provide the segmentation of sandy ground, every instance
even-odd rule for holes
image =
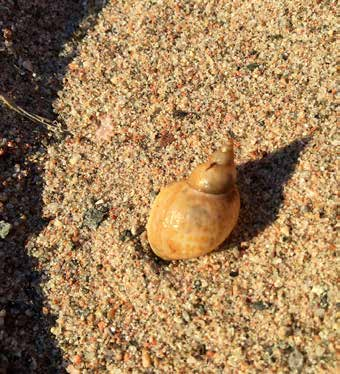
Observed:
[[[74,40],[62,46],[57,56],[68,56],[62,72],[55,76],[59,92],[53,91],[47,98],[69,133],[61,140],[33,141],[45,150],[34,149],[22,158],[41,168],[39,185],[28,168],[27,175],[35,191],[21,189],[39,200],[30,202],[26,220],[9,213],[15,207],[10,190],[4,202],[3,221],[13,226],[1,243],[7,261],[13,263],[11,251],[20,251],[20,264],[5,276],[1,332],[5,338],[5,350],[0,361],[10,371],[13,364],[19,367],[20,335],[28,336],[25,323],[16,323],[23,316],[36,318],[36,331],[21,351],[26,354],[29,371],[38,373],[43,364],[54,372],[85,373],[117,373],[134,372],[157,373],[323,373],[335,372],[336,362],[337,262],[335,240],[336,210],[335,67],[335,3],[330,1],[128,1],[109,1],[98,15],[96,25],[74,45]],[[240,219],[232,235],[217,251],[194,260],[169,262],[162,261],[153,254],[146,239],[145,226],[150,207],[161,186],[184,177],[230,136],[235,140],[241,205]],[[23,270],[28,274],[24,281],[40,293],[37,297],[22,295],[22,289],[12,293],[11,284]],[[6,136],[5,151],[16,176],[1,177],[4,187],[20,174]],[[39,352],[36,339],[43,336],[45,352]],[[39,218],[42,223],[31,230],[33,217]],[[16,243],[19,228],[24,232],[22,242]],[[6,111],[7,121],[13,114]]]

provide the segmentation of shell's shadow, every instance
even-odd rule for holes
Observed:
[[[241,198],[241,206],[240,215],[238,223],[230,237],[222,244],[221,249],[226,249],[250,240],[255,237],[278,218],[277,217],[284,200],[283,187],[291,177],[301,153],[310,141],[310,137],[306,137],[294,141],[288,145],[270,154],[266,155],[261,160],[250,161],[238,167],[238,182]]]

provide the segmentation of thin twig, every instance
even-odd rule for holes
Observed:
[[[5,95],[0,94],[0,101],[4,103],[8,108],[25,117],[29,119],[30,120],[43,125],[53,132],[62,132],[61,125],[59,122],[50,120],[41,116],[34,114],[32,114],[28,112],[14,103],[4,96]]]

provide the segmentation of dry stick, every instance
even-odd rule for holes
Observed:
[[[60,123],[48,119],[35,114],[32,114],[26,111],[25,110],[9,100],[4,95],[0,94],[0,101],[2,101],[8,108],[25,117],[37,123],[43,124],[44,125],[50,130],[53,132],[58,132],[62,131]]]

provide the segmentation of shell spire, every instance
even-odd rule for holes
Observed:
[[[201,192],[216,194],[221,194],[228,193],[234,186],[236,182],[236,169],[234,161],[234,157],[233,142],[230,138],[227,143],[221,147],[221,149],[213,153],[209,158],[207,162],[196,167],[188,179],[188,184],[193,188]]]
[[[217,151],[211,155],[210,160],[222,165],[229,165],[234,163],[234,153],[233,140],[229,139],[221,148],[219,151]]]

